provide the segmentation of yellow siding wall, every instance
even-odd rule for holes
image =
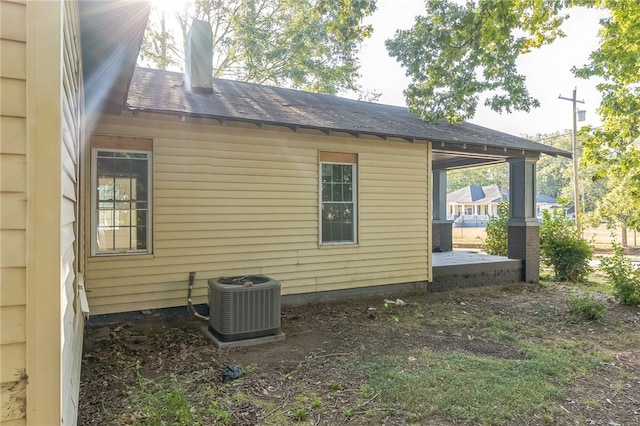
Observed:
[[[95,132],[99,134],[154,138],[154,255],[89,257],[86,274],[87,288],[92,314],[96,314],[185,305],[188,271],[197,271],[196,303],[206,302],[206,278],[240,274],[265,274],[281,282],[283,295],[427,280],[430,272],[429,247],[430,214],[429,210],[430,156],[429,145],[340,136],[270,129],[262,130],[252,125],[245,128],[217,125],[212,121],[182,123],[175,117],[141,113],[137,116],[105,116]],[[319,247],[319,150],[358,153],[359,245]]]
[[[82,314],[75,307],[77,258],[76,230],[79,145],[82,120],[82,84],[80,80],[77,9],[75,2],[34,2],[0,1],[0,302],[0,377],[2,384],[0,424],[59,424],[72,425],[76,424],[83,323]],[[63,39],[57,37],[60,23],[55,16],[64,8]],[[59,227],[47,225],[42,218],[59,218]],[[65,58],[62,74],[56,72],[59,57]]]
[[[25,424],[26,402],[26,177],[26,5],[15,2],[0,1],[0,280],[0,397],[1,411],[0,424]]]
[[[79,168],[79,152],[83,119],[83,101],[80,64],[79,30],[77,9],[75,3],[66,2],[65,7],[63,35],[64,65],[62,79],[62,111],[61,160],[61,212],[60,217],[61,279],[60,284],[61,288],[62,344],[61,369],[61,416],[65,425],[75,424],[77,418],[84,319],[78,304],[77,274],[77,215],[78,211],[77,200]]]

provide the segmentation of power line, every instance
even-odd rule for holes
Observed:
[[[543,143],[547,140],[559,138],[565,136],[572,135],[573,131],[568,131],[565,133],[557,134],[553,134],[549,136],[546,136],[540,139],[533,141],[539,143]],[[605,126],[601,125],[599,126],[591,128],[594,129],[599,129]]]

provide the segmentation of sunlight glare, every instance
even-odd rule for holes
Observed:
[[[152,8],[161,13],[164,13],[169,16],[172,16],[179,12],[182,12],[189,0],[147,0],[151,3]]]

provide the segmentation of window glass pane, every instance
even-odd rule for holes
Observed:
[[[353,166],[347,165],[343,167],[343,177],[342,182],[345,183],[351,183],[352,181]]]
[[[129,235],[130,231],[129,227],[118,227],[114,232],[114,249],[119,251],[128,250],[130,246]]]
[[[120,177],[115,179],[115,199],[120,200],[131,200],[130,185],[131,181],[128,177],[124,178]]]
[[[137,233],[137,242],[136,249],[139,250],[146,250],[147,246],[146,227],[138,227],[137,229],[136,227]]]
[[[113,180],[113,178],[118,167],[120,160],[115,159],[111,158],[98,158],[97,163],[97,175],[99,179],[104,178],[109,180]]]
[[[329,164],[322,164],[322,184],[331,182],[332,178],[332,166]]]
[[[343,203],[342,206],[342,221],[347,224],[352,224],[353,222],[353,213],[352,204],[350,203]]]
[[[325,201],[332,201],[332,197],[331,186],[329,183],[324,183],[323,181],[322,188],[322,200]]]
[[[113,178],[103,176],[98,178],[98,196],[100,200],[111,200],[115,199],[115,184]]]
[[[351,242],[355,241],[355,227],[354,214],[355,210],[354,197],[354,186],[355,182],[353,182],[355,165],[351,164],[331,164],[323,163],[321,166],[321,189],[322,193],[321,220],[321,237],[323,243],[332,243]]]
[[[116,202],[115,205],[115,209],[118,210],[129,210],[131,207],[131,203],[129,202]]]
[[[339,212],[338,212],[336,204],[331,203],[329,204],[324,204],[322,207],[323,217],[323,221],[328,223],[337,220]]]
[[[343,185],[343,201],[353,201],[353,185],[351,184],[347,184]]]
[[[332,182],[342,182],[343,177],[342,170],[344,166],[338,164],[334,164],[333,167],[333,171]]]
[[[98,227],[111,227],[115,226],[114,210],[100,210],[98,213],[99,217],[98,218]]]
[[[130,220],[131,214],[130,216],[131,211],[127,210],[123,211],[116,211],[117,219],[117,225],[123,227],[127,227],[131,225]]]
[[[332,190],[333,196],[332,201],[341,201],[343,200],[342,193],[342,185],[338,183],[334,183],[333,185],[332,183],[333,188],[333,192]]]
[[[351,164],[322,164],[322,184],[321,189],[322,193],[321,220],[321,239],[323,243],[330,243],[351,242],[355,241],[355,229],[354,214],[355,210],[354,197],[354,172],[355,166]]]
[[[323,241],[339,241],[339,237],[338,233],[340,224],[340,208],[338,204],[329,204],[324,206],[323,225],[323,233],[324,237]]]
[[[132,177],[132,192],[132,199],[148,199],[148,161],[142,161],[138,160],[133,162]]]
[[[329,223],[323,222],[322,227],[322,241],[324,242],[328,242],[332,241],[331,234],[331,226]]]
[[[353,226],[350,224],[342,224],[341,235],[343,241],[353,241]]]
[[[135,226],[140,227],[146,227],[148,223],[148,219],[149,213],[148,211],[136,211],[135,213],[135,217],[136,223],[135,221]]]
[[[322,242],[345,242],[354,241],[353,203],[327,203],[322,205]]]
[[[138,153],[98,151],[96,162],[96,181],[98,185],[95,192],[98,198],[96,202],[97,211],[96,238],[96,249],[98,253],[112,252],[143,251],[147,250],[148,246],[149,190],[148,185],[149,157],[148,153]]]
[[[112,228],[106,228],[102,227],[104,228],[99,228],[98,233],[98,239],[97,244],[100,251],[114,251],[113,238],[114,234]]]

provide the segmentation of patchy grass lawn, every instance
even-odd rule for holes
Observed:
[[[154,317],[133,323],[89,326],[86,331],[90,347],[83,359],[79,425],[191,425],[376,424],[399,425],[499,424],[518,425],[567,424],[627,425],[640,423],[640,309],[621,306],[615,302],[602,282],[573,287],[545,281],[542,285],[526,284],[404,297],[405,306],[387,305],[380,299],[283,308],[282,327],[288,340],[255,347],[219,350],[200,331],[201,322],[188,316]],[[585,321],[569,313],[567,298],[587,292],[608,308],[600,321]],[[245,372],[241,379],[223,382],[220,374],[224,366],[238,364]],[[93,335],[103,335],[101,341],[90,343]]]

